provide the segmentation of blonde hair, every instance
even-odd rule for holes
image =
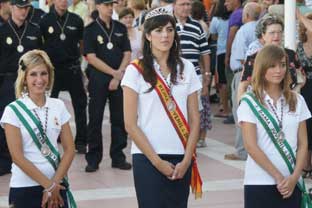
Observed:
[[[16,98],[20,98],[22,96],[22,92],[23,92],[26,85],[25,80],[26,82],[26,77],[29,70],[39,65],[45,65],[47,68],[49,76],[49,82],[46,90],[51,90],[53,86],[54,78],[54,68],[48,56],[45,51],[39,50],[31,50],[26,53],[20,57],[19,62],[18,74],[15,85],[15,92]]]
[[[278,46],[272,45],[268,45],[261,49],[258,53],[255,60],[253,73],[252,76],[252,85],[253,91],[258,100],[264,105],[264,93],[265,87],[267,82],[265,78],[265,75],[270,67],[273,67],[280,61],[284,58],[286,59],[286,72],[284,78],[280,84],[284,96],[286,100],[286,102],[289,106],[290,111],[295,111],[296,107],[297,101],[295,93],[291,91],[290,87],[291,79],[289,68],[288,57],[284,49]]]

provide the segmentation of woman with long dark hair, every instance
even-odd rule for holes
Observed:
[[[165,9],[159,8],[149,12],[146,16],[142,40],[143,44],[143,57],[128,66],[121,84],[124,95],[124,116],[126,129],[133,140],[132,147],[134,180],[138,203],[140,208],[152,208],[173,207],[186,208],[188,199],[190,184],[197,197],[201,196],[201,181],[196,164],[194,153],[199,131],[199,116],[197,96],[197,91],[201,88],[201,84],[195,72],[194,67],[190,62],[180,57],[179,53],[180,49],[178,36],[175,29],[175,20]]]

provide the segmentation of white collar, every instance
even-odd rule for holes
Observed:
[[[40,107],[35,104],[31,99],[29,96],[24,96],[26,97],[22,98],[23,103],[26,105],[29,110],[38,109],[48,108],[49,106],[49,101],[50,97],[48,96],[44,96],[46,97],[46,101],[44,105],[45,106]]]

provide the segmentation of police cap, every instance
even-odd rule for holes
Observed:
[[[11,5],[16,5],[18,7],[26,7],[31,6],[31,1],[29,0],[11,0]],[[0,0],[1,1],[3,0]]]
[[[95,0],[95,3],[98,4],[106,4],[113,3],[117,3],[117,0]]]

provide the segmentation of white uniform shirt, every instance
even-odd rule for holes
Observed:
[[[61,130],[62,125],[69,121],[70,115],[62,101],[58,99],[52,98],[47,97],[45,105],[43,107],[39,107],[28,97],[19,99],[27,106],[27,108],[31,111],[35,110],[37,113],[44,127],[45,123],[45,117],[46,108],[48,107],[47,135],[52,145],[58,150],[57,144],[57,140]],[[5,124],[9,124],[17,127],[21,130],[23,150],[25,158],[32,162],[43,174],[49,178],[53,177],[55,173],[54,169],[48,161],[41,153],[33,141],[33,140],[24,126],[11,108],[7,106],[0,121],[1,125]],[[24,187],[35,186],[40,185],[20,169],[17,165],[13,163],[11,171],[12,175],[10,183],[10,187]]]
[[[154,89],[150,92],[146,93],[150,87],[149,83],[145,82],[141,74],[133,65],[129,65],[126,70],[120,86],[126,86],[138,93],[138,125],[145,135],[157,154],[184,154],[184,149],[180,139],[177,134],[164,108],[156,91]],[[188,61],[182,58],[184,65],[183,79],[180,78],[178,69],[177,84],[172,86],[172,94],[187,121],[187,97],[192,93],[197,91],[201,88],[201,84],[195,72],[194,67],[191,62]],[[138,153],[142,153],[140,149],[132,141],[132,148],[131,150],[132,154]],[[159,66],[155,61],[154,66],[159,76],[162,77],[159,71]],[[170,81],[170,74],[167,78],[168,82]]]
[[[259,147],[273,164],[281,173],[285,177],[290,175],[286,164],[282,158],[268,135],[262,125],[252,111],[249,106],[246,102],[242,101],[237,111],[238,117],[238,122],[247,122],[256,124],[257,130],[257,143]],[[289,106],[284,103],[283,112],[283,131],[285,134],[286,139],[290,145],[295,154],[297,150],[297,144],[299,123],[310,118],[311,114],[309,110],[303,97],[299,94],[297,94],[297,104],[295,112],[289,112]],[[275,185],[276,183],[275,179],[267,172],[258,165],[249,154],[248,156],[245,168],[245,172],[244,185]],[[281,100],[286,98],[282,97],[277,101],[276,108],[276,112],[280,120],[281,118]],[[273,104],[273,101],[267,94],[264,99],[267,104],[268,100]],[[276,120],[277,121],[276,117],[270,107],[266,107],[269,111]]]

